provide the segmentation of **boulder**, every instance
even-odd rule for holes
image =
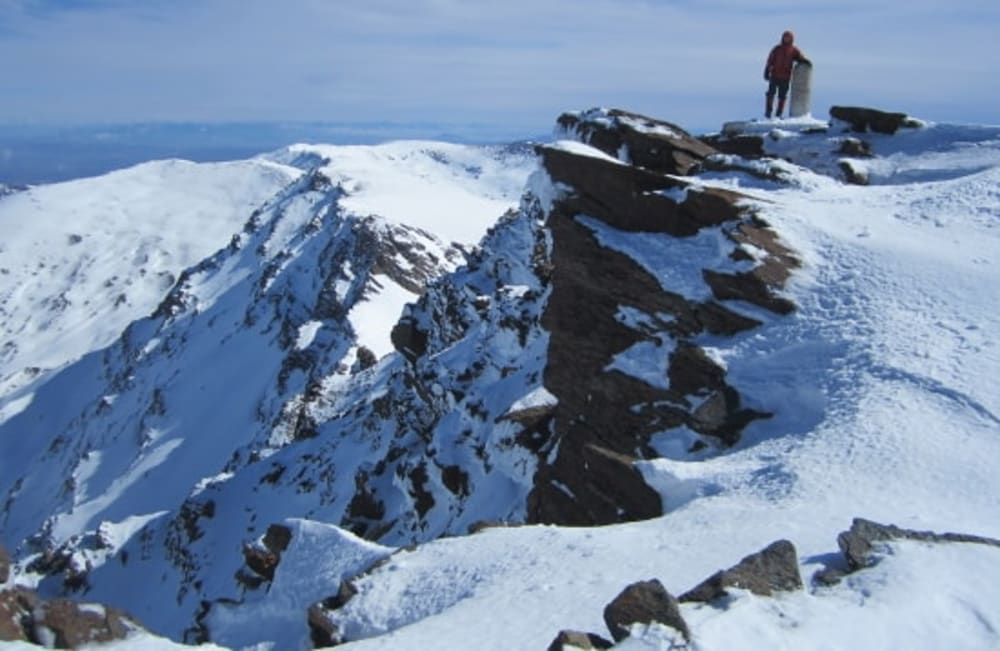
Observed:
[[[574,631],[565,630],[560,632],[549,646],[547,651],[569,651],[570,649],[577,650],[600,650],[612,648],[613,643],[598,635],[590,633],[585,633]]]
[[[761,596],[770,596],[777,592],[800,590],[803,586],[799,570],[797,553],[793,544],[786,540],[780,540],[771,544],[759,552],[748,556],[732,567],[718,572],[679,597],[680,602],[710,602],[727,595],[726,588],[735,588],[744,589]]]
[[[915,128],[919,126],[919,122],[911,118],[904,113],[886,112],[870,108],[859,107],[833,106],[830,110],[830,114],[833,118],[847,123],[853,131],[861,133],[870,131],[889,135],[894,134],[901,128]]]
[[[673,628],[681,633],[685,639],[690,639],[690,633],[687,625],[680,613],[677,600],[664,587],[657,579],[647,581],[637,582],[625,588],[604,610],[604,619],[615,641],[620,642],[629,636],[629,629],[634,624],[646,624],[659,623]]]

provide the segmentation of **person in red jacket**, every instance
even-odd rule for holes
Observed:
[[[790,31],[785,31],[782,35],[781,42],[770,51],[764,70],[764,79],[769,82],[766,98],[765,114],[766,118],[771,118],[774,97],[776,93],[779,99],[776,116],[780,118],[783,112],[792,75],[793,66],[797,61],[811,66],[811,63],[794,44],[794,34]]]

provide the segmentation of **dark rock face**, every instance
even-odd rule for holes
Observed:
[[[904,113],[883,112],[875,109],[858,107],[832,106],[829,114],[835,119],[848,123],[853,131],[861,133],[870,131],[889,135],[894,134],[901,128],[914,128],[919,124]]]
[[[966,543],[981,544],[1000,547],[1000,540],[967,534],[951,533],[938,533],[903,529],[893,525],[884,525],[860,518],[855,518],[850,529],[838,535],[838,544],[846,559],[849,569],[853,571],[872,565],[874,561],[873,554],[877,543],[895,540],[912,540],[937,543]]]
[[[726,588],[740,588],[762,596],[771,596],[776,592],[801,590],[803,586],[798,567],[798,557],[794,545],[786,540],[779,540],[757,553],[747,556],[731,568],[718,572],[678,598],[682,602],[710,602],[727,595]]]
[[[594,109],[581,114],[568,112],[558,118],[558,125],[565,130],[573,133],[583,141],[614,157],[626,157],[633,165],[663,173],[686,175],[698,170],[701,161],[708,156],[717,152],[711,146],[692,136],[675,124],[616,109],[605,111]]]
[[[743,408],[739,392],[727,383],[725,371],[690,340],[701,333],[732,335],[760,325],[723,305],[726,300],[748,301],[779,314],[788,314],[795,305],[777,294],[799,262],[772,231],[739,203],[743,196],[726,190],[693,187],[688,182],[643,168],[554,147],[540,147],[539,152],[546,173],[566,191],[550,209],[546,223],[551,235],[551,292],[541,320],[550,337],[543,385],[559,399],[550,414],[551,439],[558,442],[558,453],[540,466],[527,505],[528,521],[580,525],[626,521],[658,516],[663,509],[657,494],[646,485],[633,462],[656,454],[648,448],[651,434],[683,425],[725,446],[734,444],[747,424],[768,414]],[[718,227],[732,247],[731,258],[752,267],[738,275],[705,269],[703,279],[715,298],[699,302],[673,292],[631,257],[602,245],[578,218],[580,214],[626,233],[653,232],[684,238]],[[668,357],[667,389],[608,368],[614,357],[641,341],[672,339],[677,346]],[[641,333],[618,318],[623,308],[631,308],[661,320]],[[573,115],[575,132],[608,140],[615,125],[589,125]],[[631,142],[659,136],[623,126]]]
[[[595,634],[564,630],[560,632],[549,646],[547,651],[564,651],[564,649],[597,650],[613,648],[613,643]]]
[[[629,626],[638,623],[644,624],[657,623],[667,625],[682,633],[685,639],[690,639],[690,632],[680,613],[677,601],[657,579],[647,581],[634,583],[623,590],[604,610],[604,619],[615,641],[620,642],[629,636]]]

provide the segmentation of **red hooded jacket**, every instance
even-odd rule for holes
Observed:
[[[794,44],[794,37],[791,31],[786,31],[782,36],[782,42],[771,49],[765,68],[765,78],[777,81],[787,81],[791,79],[793,66],[796,61],[806,62],[807,60],[800,50]]]

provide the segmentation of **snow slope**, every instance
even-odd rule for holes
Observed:
[[[254,209],[301,173],[296,169],[264,161],[200,164],[179,160],[154,161],[98,177],[34,187],[0,199],[0,226],[5,234],[0,246],[0,363],[0,396],[45,371],[59,368],[85,354],[110,344],[131,321],[150,314],[182,271],[225,245]],[[12,415],[10,408],[0,413],[0,421]]]

